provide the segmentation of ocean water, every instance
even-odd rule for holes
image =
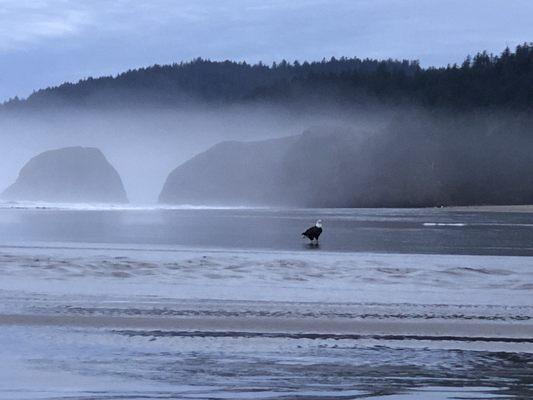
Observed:
[[[0,204],[0,399],[357,399],[361,398],[396,399],[533,399],[533,213],[503,212],[438,209],[407,210],[343,209],[273,209],[24,204]],[[299,234],[320,217],[325,223],[319,247],[309,246]]]
[[[0,239],[3,244],[64,243],[165,246],[190,248],[259,249],[274,251],[301,250],[305,242],[299,235],[319,218],[323,220],[325,232],[321,240],[321,251],[501,255],[533,256],[533,212],[482,212],[447,209],[272,209],[179,207],[169,208],[161,207],[86,205],[65,205],[0,203]]]

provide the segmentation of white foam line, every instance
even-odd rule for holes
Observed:
[[[431,222],[427,222],[422,225],[427,227],[444,226],[462,227],[469,226],[487,226],[508,227],[533,227],[533,224],[523,223],[474,223],[470,224],[462,223],[444,223]]]
[[[186,210],[232,210],[263,209],[262,207],[228,206],[191,205],[189,204],[176,205],[156,204],[140,204],[136,205],[128,204],[85,203],[60,203],[38,202],[10,202],[6,203],[0,203],[0,209],[44,210],[57,210],[80,211],[129,211]]]
[[[430,222],[423,223],[423,226],[446,226],[463,227],[467,225],[464,223],[439,223],[431,222]]]

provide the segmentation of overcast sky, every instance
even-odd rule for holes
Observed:
[[[16,0],[0,0],[0,101],[16,95],[26,96],[36,89],[86,77],[114,74],[131,68],[187,60],[196,57],[269,62],[282,59],[317,60],[334,56],[419,59],[424,66],[460,62],[467,54],[486,49],[491,52],[499,52],[505,47],[533,40],[533,0],[232,0]]]

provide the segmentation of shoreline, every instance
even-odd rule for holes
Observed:
[[[457,206],[443,207],[443,209],[453,211],[457,211],[464,212],[462,211],[483,212],[506,212],[513,213],[511,212],[522,213],[533,213],[533,204],[529,205],[487,205],[465,206]]]
[[[72,203],[28,201],[6,201],[0,198],[0,210],[28,210],[61,211],[130,211],[134,212],[143,211],[278,211],[282,210],[291,211],[300,211],[325,210],[335,211],[352,210],[438,210],[465,211],[490,212],[533,212],[533,204],[518,204],[496,205],[481,204],[473,205],[431,205],[414,207],[410,206],[384,207],[308,207],[273,205],[251,205],[189,204],[145,203]]]

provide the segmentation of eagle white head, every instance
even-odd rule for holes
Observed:
[[[318,228],[322,228],[322,220],[320,219],[319,218],[316,222],[315,226]]]

